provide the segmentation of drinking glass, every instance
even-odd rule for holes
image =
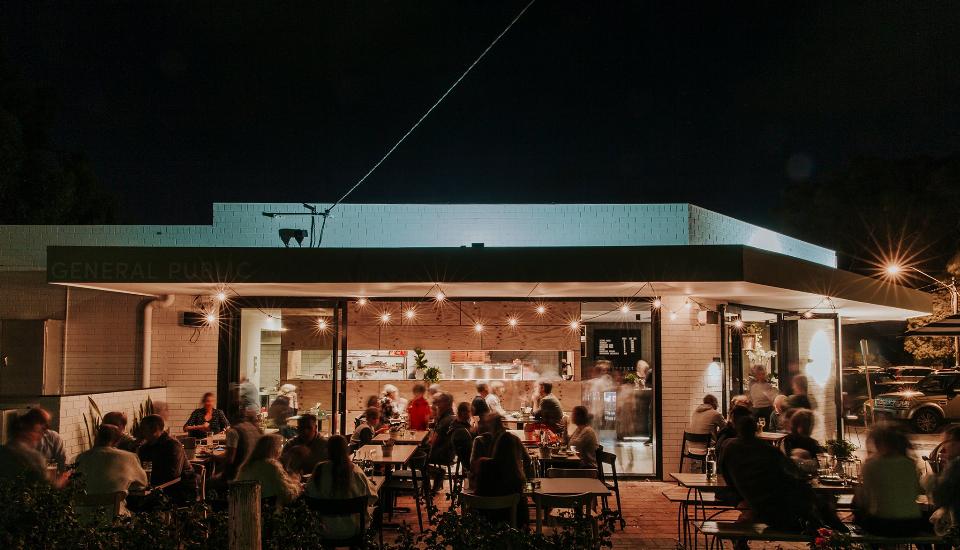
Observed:
[[[145,461],[141,464],[144,470],[147,475],[148,479],[151,477],[152,471],[152,462],[150,461]]]
[[[766,423],[765,419],[761,418],[758,420],[758,424],[761,432],[764,431],[764,430]]]

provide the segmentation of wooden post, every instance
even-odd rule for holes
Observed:
[[[260,500],[261,490],[259,481],[231,481],[229,485],[228,508],[228,533],[230,550],[261,550],[261,511]]]

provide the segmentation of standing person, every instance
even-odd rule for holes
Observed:
[[[486,403],[489,411],[503,416],[507,416],[507,413],[502,405],[502,399],[505,389],[503,382],[499,381],[492,381],[489,386],[489,392],[485,398]],[[474,415],[478,417],[483,415]]]
[[[610,361],[606,360],[600,360],[596,362],[593,371],[593,376],[585,382],[586,397],[585,401],[588,405],[590,414],[593,420],[597,423],[595,428],[600,429],[603,418],[604,402],[604,394],[609,391],[612,391],[615,387],[613,379],[609,373],[612,365]]]
[[[141,463],[151,462],[153,470],[149,474],[151,484],[155,486],[164,484],[178,478],[182,481],[168,492],[176,499],[183,501],[196,497],[196,481],[192,466],[187,459],[182,444],[166,432],[163,419],[156,415],[148,415],[141,420],[141,431],[144,438],[144,442],[139,449],[138,453]]]
[[[298,476],[290,476],[284,469],[279,460],[282,438],[275,434],[269,434],[261,437],[257,442],[248,459],[241,466],[237,475],[237,480],[246,481],[259,481],[261,488],[261,499],[276,498],[278,504],[282,506],[291,502],[299,496],[301,489]]]
[[[120,411],[112,411],[105,414],[101,421],[101,425],[111,425],[117,428],[120,433],[120,439],[114,446],[119,449],[130,452],[135,454],[139,446],[139,442],[133,437],[125,432],[128,421],[127,415]]]
[[[13,420],[10,439],[0,450],[0,480],[12,480],[22,476],[29,482],[50,481],[53,486],[62,488],[69,476],[69,472],[62,472],[51,481],[46,475],[46,458],[37,450],[43,438],[47,423],[46,418],[39,409],[31,409],[26,413],[19,415]]]
[[[761,365],[755,365],[752,369],[749,391],[750,400],[752,404],[752,412],[755,418],[767,420],[770,416],[773,410],[773,399],[777,394],[777,390],[770,384],[765,367]],[[771,426],[770,430],[774,430]]]
[[[490,458],[481,458],[476,462],[473,477],[477,481],[473,485],[478,496],[502,496],[514,494],[523,494],[526,480],[522,458],[526,453],[520,440],[515,436],[509,433],[505,433],[498,438]],[[525,525],[529,520],[529,512],[527,508],[526,498],[521,498],[517,508],[517,520],[519,525]],[[488,520],[495,522],[509,522],[509,512],[505,510],[497,511],[481,511]]]
[[[702,404],[697,406],[691,416],[687,427],[685,431],[691,434],[709,434],[716,437],[718,433],[725,425],[725,420],[722,414],[718,411],[719,403],[717,398],[713,394],[708,394],[703,397]]]
[[[412,390],[414,397],[408,405],[407,410],[408,419],[407,422],[408,427],[413,430],[427,430],[431,409],[430,405],[424,397],[426,387],[421,383],[415,383]]]
[[[368,498],[368,506],[373,506],[377,499],[376,488],[359,467],[350,460],[348,442],[343,436],[335,435],[330,437],[328,445],[329,459],[318,463],[313,471],[312,477],[306,488],[306,493],[309,497],[327,499],[347,499],[365,496]],[[352,516],[329,516],[321,518],[324,530],[329,537],[342,539],[352,537],[359,528],[359,518]],[[367,525],[369,525],[372,511],[368,509]]]
[[[255,415],[261,411],[260,394],[259,389],[246,375],[242,376],[238,387],[239,391],[239,402],[242,409]]]
[[[470,406],[472,411],[472,415],[481,418],[490,411],[487,401],[487,397],[489,394],[489,388],[487,384],[483,382],[478,382],[476,385],[477,394],[473,399]]]
[[[553,385],[551,382],[541,381],[538,384],[538,407],[534,414],[534,418],[538,420],[557,434],[562,435],[563,427],[562,429],[563,414],[561,404],[558,398],[552,393]]]
[[[808,380],[806,376],[802,375],[796,375],[791,380],[791,385],[793,392],[787,399],[787,409],[793,409],[798,408],[814,410],[816,408],[808,394]]]
[[[66,456],[63,441],[58,432],[50,429],[52,417],[47,410],[37,407],[30,410],[29,414],[34,412],[43,418],[44,426],[44,430],[41,440],[37,446],[37,450],[42,454],[47,461],[56,463],[59,471],[64,471],[66,464]]]
[[[184,425],[183,430],[189,435],[198,438],[204,438],[209,435],[221,433],[229,427],[229,423],[223,411],[215,408],[215,398],[213,392],[208,392],[203,394],[200,404],[201,406],[193,411]]]
[[[880,424],[871,429],[867,439],[867,447],[872,451],[862,466],[863,483],[857,489],[854,500],[855,522],[871,534],[882,536],[907,536],[931,530],[930,525],[923,517],[916,499],[922,493],[915,461],[910,455],[912,446],[905,432],[900,427]],[[800,411],[792,417],[792,423],[796,425]]]
[[[297,436],[290,440],[284,447],[281,456],[281,461],[289,472],[300,475],[312,472],[316,464],[328,459],[328,440],[320,435],[318,427],[318,420],[316,416],[305,412],[297,421]]]
[[[81,475],[87,494],[102,495],[144,487],[148,485],[147,475],[135,454],[115,447],[121,440],[122,432],[114,425],[101,423],[95,439],[93,448],[78,455],[76,459],[76,472]],[[121,514],[128,515],[125,502],[121,506]]]
[[[431,465],[431,471],[433,479],[433,491],[439,490],[442,485],[445,471],[439,466],[445,466],[453,463],[454,453],[450,429],[455,419],[453,412],[453,398],[449,393],[441,392],[435,397],[434,402],[437,412],[436,423],[429,440],[430,450],[428,461]]]
[[[232,411],[233,423],[227,430],[225,434],[225,441],[226,451],[220,460],[224,466],[222,473],[218,478],[219,484],[222,488],[226,488],[226,482],[234,480],[241,464],[247,460],[262,432],[257,425],[253,422],[254,414],[245,408],[238,408]]]
[[[580,456],[581,467],[586,468],[597,468],[596,452],[599,446],[598,436],[590,424],[591,419],[588,411],[586,407],[581,405],[573,407],[572,414],[572,420],[576,427],[569,439],[569,445],[575,447]]]
[[[355,451],[361,447],[370,443],[373,439],[381,430],[381,413],[379,408],[375,407],[369,407],[366,411],[364,417],[364,421],[356,428],[351,437],[350,442],[351,451]]]

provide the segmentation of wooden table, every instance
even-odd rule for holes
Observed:
[[[524,445],[538,445],[538,441],[530,439],[528,433],[521,429],[512,429],[506,431],[520,439],[520,441],[524,443]]]
[[[540,487],[534,491],[534,494],[555,495],[568,495],[586,493],[592,496],[609,496],[611,493],[604,483],[596,479],[588,478],[536,478],[540,485]]]
[[[417,447],[413,445],[395,445],[390,455],[386,457],[383,453],[383,447],[378,444],[375,445],[369,444],[360,448],[354,453],[353,458],[367,460],[376,464],[381,464],[387,466],[396,466],[401,467],[405,465],[417,450]]]
[[[786,433],[778,432],[762,432],[757,434],[757,438],[761,440],[769,443],[775,446],[779,446],[780,442],[788,435]]]
[[[424,430],[420,431],[408,430],[392,433],[384,433],[376,435],[373,439],[374,442],[382,443],[393,437],[397,445],[421,445],[427,438],[430,432]]]

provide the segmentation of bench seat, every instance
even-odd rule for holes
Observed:
[[[724,540],[731,539],[741,539],[771,542],[811,542],[815,537],[810,535],[773,529],[763,523],[751,523],[704,521],[697,525],[697,529],[706,536],[713,536]],[[864,532],[854,525],[849,525],[852,541],[856,543],[897,545],[902,544],[934,544],[942,542],[941,538],[934,535],[919,535],[904,537],[884,537],[872,535]]]

